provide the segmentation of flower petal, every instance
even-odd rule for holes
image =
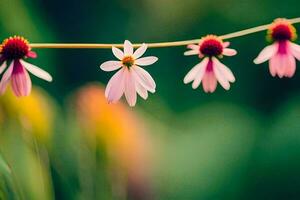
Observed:
[[[37,58],[37,56],[36,52],[32,51],[29,51],[26,56],[30,58]]]
[[[223,42],[223,48],[228,48],[226,47],[230,46],[230,42],[226,41],[228,42]]]
[[[222,54],[226,56],[233,56],[237,54],[237,51],[233,49],[229,48],[225,48],[224,47],[223,52]]]
[[[268,46],[263,49],[258,56],[254,61],[255,64],[259,64],[264,62],[268,60],[273,56],[275,55],[278,49],[278,44],[276,43],[273,44]]]
[[[291,55],[290,54],[287,58],[287,63],[285,71],[285,76],[290,78],[294,76],[296,69],[296,62],[295,58]]]
[[[149,91],[152,93],[156,92],[155,91],[156,86],[155,82],[149,73],[145,70],[140,67],[136,66],[134,66],[130,69],[135,73],[136,77],[136,80],[140,82],[139,83]]]
[[[133,55],[133,46],[131,42],[127,40],[125,40],[124,45],[124,56],[129,56]]]
[[[187,84],[193,81],[194,79],[195,81],[196,76],[201,68],[206,68],[207,64],[208,64],[209,58],[204,58],[202,61],[191,69],[184,78],[184,83]]]
[[[189,50],[185,52],[184,53],[185,56],[195,55],[199,54],[199,51],[197,50]]]
[[[228,81],[233,83],[234,81],[235,83],[235,78],[231,70],[217,59],[217,58],[214,57],[213,59],[215,64],[215,66],[217,66],[221,73],[225,76]]]
[[[4,61],[0,67],[0,74],[2,74],[5,69],[6,69],[7,65],[6,60],[5,63]]]
[[[213,70],[215,74],[217,80],[220,84],[225,90],[229,90],[230,89],[230,85],[229,82],[226,77],[221,71],[219,66],[221,65],[217,65],[214,61],[213,63]]]
[[[205,92],[210,93],[214,92],[217,86],[217,80],[213,72],[207,72],[209,73],[205,73],[205,74],[202,81],[202,85]]]
[[[122,65],[121,61],[107,61],[103,63],[100,65],[100,68],[104,71],[113,71],[118,69],[122,67]]]
[[[150,57],[145,57],[137,59],[135,62],[136,65],[145,66],[154,64],[158,59],[157,57],[153,56],[148,56]]]
[[[109,81],[106,88],[105,92],[105,96],[108,100],[109,103],[114,103],[118,101],[120,99],[124,92],[124,82],[125,72],[124,74],[125,68],[121,68],[117,73],[115,73]]]
[[[124,57],[124,53],[119,49],[115,47],[112,47],[112,51],[115,57],[119,59],[120,60],[122,60]]]
[[[3,75],[0,83],[0,94],[2,95],[5,91],[6,89],[12,74],[14,66],[14,62],[11,62],[11,63],[7,70]]]
[[[147,49],[147,45],[144,43],[134,52],[133,57],[134,59],[138,59],[139,58],[145,53]]]
[[[135,77],[131,74],[130,70],[127,70],[126,68],[126,73],[125,77],[126,82],[125,83],[125,96],[128,103],[131,107],[135,106],[137,98],[135,82],[136,82]]]
[[[291,51],[293,55],[296,59],[300,61],[300,45],[298,45],[294,43],[290,42]]]
[[[139,81],[136,80],[135,84],[137,93],[144,99],[146,100],[148,98],[148,94],[147,89],[142,86],[139,82]]]
[[[15,60],[14,63],[14,68],[13,72],[11,76],[11,83],[12,89],[14,93],[17,97],[27,96],[30,94],[32,85],[31,82],[31,80],[28,73],[25,68],[21,63],[19,60]]]
[[[36,66],[26,62],[22,60],[20,60],[21,64],[31,73],[39,78],[40,78],[46,81],[51,82],[53,81],[51,80],[53,80],[51,75],[47,72],[40,68]]]

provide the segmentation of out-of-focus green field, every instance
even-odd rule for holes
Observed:
[[[266,44],[264,32],[254,34],[230,40],[232,47],[238,51],[237,56],[221,60],[235,73],[237,80],[227,92],[219,86],[214,94],[206,94],[200,89],[194,90],[188,85],[183,85],[183,77],[198,61],[197,57],[183,57],[184,47],[149,49],[146,54],[159,57],[159,62],[147,68],[157,83],[157,92],[146,101],[139,99],[136,108],[129,108],[125,101],[109,106],[104,97],[105,85],[113,73],[100,71],[99,66],[102,62],[113,59],[112,50],[73,50],[37,49],[38,58],[30,61],[53,74],[54,82],[50,84],[32,76],[34,86],[31,96],[24,98],[15,98],[10,90],[0,97],[0,199],[42,200],[53,199],[87,199],[146,200],[150,199],[169,200],[254,200],[296,200],[300,198],[300,70],[290,79],[272,78],[266,64],[254,65],[253,60]],[[296,0],[254,0],[250,1],[236,0],[110,0],[65,1],[57,0],[0,0],[0,40],[15,34],[25,36],[30,42],[120,43],[127,39],[133,42],[149,42],[172,41],[199,38],[207,33],[224,34],[268,23],[278,17],[300,17],[300,2]],[[300,23],[296,27],[300,32]]]

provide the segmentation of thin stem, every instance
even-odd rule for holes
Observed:
[[[112,46],[120,48],[124,47],[123,46],[123,44],[82,44],[76,43],[78,44],[64,43],[34,43],[29,45],[33,48],[46,48],[67,49],[108,49],[112,48]],[[265,24],[267,25],[263,25],[252,28],[247,29],[240,31],[235,32],[219,36],[222,39],[230,39],[262,31],[266,30],[269,28],[270,24]],[[201,40],[199,39],[194,39],[192,40],[188,40],[171,42],[153,43],[147,43],[148,47],[151,48],[171,47],[178,46],[184,46],[190,44],[197,43]],[[289,20],[292,24],[299,23],[300,23],[300,17],[298,18],[289,19]],[[136,48],[142,45],[140,43],[132,45]]]

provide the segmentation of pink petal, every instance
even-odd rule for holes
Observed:
[[[222,54],[226,56],[233,56],[237,54],[237,51],[233,49],[228,48],[224,48],[223,51],[223,53]]]
[[[220,84],[225,90],[229,90],[230,89],[230,85],[229,82],[226,77],[221,71],[219,67],[221,65],[217,65],[214,61],[213,63],[213,67],[214,65],[213,70],[214,72],[217,80]]]
[[[141,57],[146,51],[147,50],[147,46],[144,42],[141,47],[140,47],[134,52],[133,57],[133,58],[137,59]]]
[[[36,52],[32,51],[29,51],[26,56],[30,58],[36,58],[37,56]]]
[[[124,45],[124,56],[129,56],[133,55],[133,46],[131,42],[127,40],[125,40]]]
[[[215,76],[213,72],[207,72],[209,73],[205,73],[205,74],[202,81],[204,91],[208,93],[211,93],[215,91],[217,85],[217,81]]]
[[[5,73],[3,74],[0,84],[0,94],[2,95],[5,91],[6,89],[12,74],[14,66],[14,62],[11,62],[10,66],[9,67]]]
[[[137,66],[131,67],[131,69],[132,72],[135,76],[137,81],[144,87],[149,91],[154,94],[156,86],[155,82],[149,73],[145,70]]]
[[[204,58],[201,62],[192,68],[184,78],[184,83],[187,84],[191,82],[197,78],[195,77],[200,77],[197,75],[202,75],[198,73],[200,72],[199,71],[203,68],[205,69],[208,63],[209,59],[210,58]]]
[[[287,65],[285,71],[285,76],[290,78],[293,77],[294,73],[295,75],[296,67],[296,62],[295,58],[291,55],[290,54],[287,58]]]
[[[223,42],[223,48],[228,48],[226,47],[230,46],[230,42]]]
[[[213,58],[213,60],[215,64],[215,66],[217,66],[220,71],[226,78],[229,82],[235,82],[235,78],[231,70],[217,59],[218,58]]]
[[[119,61],[107,61],[103,63],[102,63],[100,67],[103,71],[113,71],[118,69],[122,67],[122,63]]]
[[[129,70],[126,70],[126,76],[125,81],[126,79],[125,86],[125,96],[128,103],[131,107],[135,106],[137,98],[136,90],[135,87],[136,89],[135,83],[136,81],[134,77]]]
[[[187,46],[187,48],[197,51],[199,51],[199,45],[191,44]]]
[[[296,59],[300,61],[300,45],[298,45],[294,43],[290,42],[291,51],[293,55]]]
[[[145,57],[137,59],[135,62],[135,64],[141,66],[145,66],[153,64],[158,60],[158,58],[153,56],[148,56],[150,57]]]
[[[115,74],[112,77],[109,81],[106,88],[105,93],[106,98],[107,98],[109,103],[114,103],[118,101],[120,99],[124,92],[125,84],[125,70],[127,70],[126,68],[122,68]]]
[[[51,81],[53,80],[51,75],[47,72],[36,66],[26,62],[22,60],[20,60],[21,64],[31,73],[39,78],[40,78],[49,82],[53,82]]]
[[[5,63],[4,61],[0,67],[0,74],[2,74],[5,69],[6,69],[7,65],[6,61]]]
[[[147,89],[142,86],[139,82],[139,81],[136,80],[135,84],[137,93],[144,99],[146,100],[148,98],[148,94]]]
[[[20,62],[19,60],[15,60],[14,63],[14,68],[11,77],[11,83],[12,89],[14,93],[17,97],[27,96],[30,94],[31,90],[31,80],[28,74],[28,73],[24,67]]]
[[[120,60],[122,60],[124,57],[124,53],[119,49],[115,47],[112,47],[112,51],[115,57],[119,59]]]
[[[259,64],[264,62],[268,60],[273,56],[275,55],[278,49],[278,44],[276,43],[273,44],[268,46],[263,49],[258,56],[254,61],[255,64]]]

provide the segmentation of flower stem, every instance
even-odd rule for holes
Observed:
[[[123,46],[123,44],[84,44],[76,43],[78,44],[64,43],[33,43],[29,45],[33,48],[46,48],[67,49],[108,49],[112,48],[112,46],[120,48],[124,47]],[[219,36],[220,38],[224,40],[226,39],[230,39],[258,32],[266,30],[269,28],[270,24],[265,24],[267,25],[263,25],[252,28],[247,29],[240,31],[235,32]],[[201,39],[192,39],[194,40],[177,41],[173,42],[151,43],[147,43],[148,47],[151,48],[171,47],[178,46],[184,46],[190,44],[198,43]],[[289,20],[292,24],[299,23],[300,23],[300,17],[298,18],[289,19]],[[143,45],[139,43],[132,45],[136,48]]]

